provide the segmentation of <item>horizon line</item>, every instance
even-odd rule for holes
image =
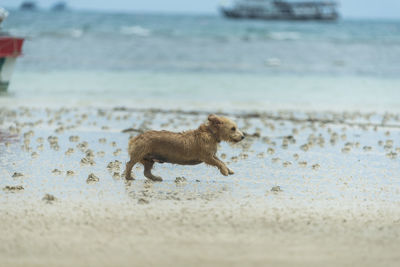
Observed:
[[[117,9],[93,8],[85,8],[69,7],[64,11],[52,11],[50,7],[44,8],[39,6],[36,10],[30,11],[24,11],[19,9],[19,7],[9,7],[3,6],[6,10],[11,11],[36,12],[69,12],[67,11],[78,12],[80,11],[85,12],[92,12],[108,14],[132,14],[155,15],[180,15],[217,16],[221,15],[220,14],[217,8],[215,12],[203,11],[195,12],[197,11],[183,11],[161,10],[149,10]],[[340,15],[339,19],[350,19],[348,20],[357,19],[380,20],[400,20],[400,17],[396,17],[366,16],[358,16]]]

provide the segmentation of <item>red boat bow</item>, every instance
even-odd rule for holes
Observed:
[[[24,40],[23,38],[20,38],[8,36],[0,36],[0,58],[5,57],[16,57],[21,55],[22,53],[22,47]]]

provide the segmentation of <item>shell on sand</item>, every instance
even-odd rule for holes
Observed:
[[[95,183],[99,182],[100,179],[95,174],[91,173],[92,174],[89,174],[86,180],[86,183],[91,184],[91,183]]]

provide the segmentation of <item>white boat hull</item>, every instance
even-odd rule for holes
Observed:
[[[2,91],[6,91],[9,85],[10,80],[12,75],[16,60],[16,57],[2,57],[4,58],[0,58],[0,92]]]

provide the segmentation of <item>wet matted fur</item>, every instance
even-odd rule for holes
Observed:
[[[144,176],[154,181],[162,181],[162,177],[154,176],[151,172],[154,163],[170,163],[184,165],[196,165],[204,162],[209,165],[217,167],[224,176],[235,173],[224,164],[216,155],[218,143],[222,141],[233,142],[235,143],[240,141],[244,138],[244,134],[238,129],[236,123],[226,117],[222,117],[212,114],[208,116],[208,122],[201,124],[197,129],[177,133],[168,131],[148,131],[133,138],[129,142],[129,150],[130,160],[126,165],[125,175],[127,180],[133,180],[131,173],[133,166],[138,162],[144,165]]]

